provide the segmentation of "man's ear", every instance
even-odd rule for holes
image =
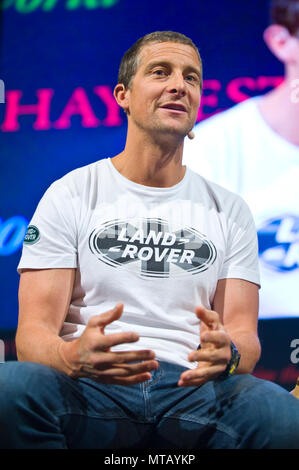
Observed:
[[[125,88],[126,87],[122,84],[120,83],[115,86],[113,94],[115,99],[120,107],[128,114],[129,112],[129,98],[130,90]]]
[[[268,47],[275,56],[279,60],[284,63],[292,61],[292,36],[288,30],[288,29],[281,25],[274,24],[267,27],[264,32],[263,36],[264,40]]]

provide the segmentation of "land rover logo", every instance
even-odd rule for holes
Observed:
[[[217,253],[214,245],[201,233],[190,227],[179,228],[170,226],[166,220],[152,218],[140,218],[136,219],[110,221],[92,231],[89,238],[89,246],[91,251],[101,261],[112,267],[128,270],[137,273],[142,277],[164,278],[173,277],[180,277],[205,271],[214,263]]]
[[[36,243],[39,239],[40,237],[40,233],[37,227],[33,225],[29,225],[24,239],[24,243],[27,244],[32,244]]]

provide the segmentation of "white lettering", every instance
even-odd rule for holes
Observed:
[[[286,217],[288,218],[283,219],[280,225],[276,235],[276,241],[279,243],[290,243],[294,242],[298,240],[299,236],[298,230],[293,232],[292,230],[294,226],[294,219],[290,217]]]
[[[147,463],[152,464],[158,464],[159,462],[159,455],[155,455],[154,457],[151,455],[149,455],[149,462]]]
[[[5,103],[5,85],[3,80],[0,80],[0,103]]]
[[[174,234],[167,232],[165,232],[163,238],[161,245],[172,245],[174,244],[176,240],[176,236]],[[169,238],[170,236],[170,240],[166,240]]]
[[[180,263],[183,263],[187,261],[187,263],[192,264],[192,259],[195,255],[195,252],[192,250],[184,250],[182,254],[182,256],[180,260]]]
[[[293,364],[297,364],[299,361],[299,347],[296,346],[299,346],[299,339],[293,339],[291,342],[290,347],[293,348],[297,348],[293,350],[291,354],[290,359]]]
[[[284,266],[287,267],[291,267],[295,264],[299,264],[299,243],[296,243],[291,245],[288,251],[284,261]]]
[[[120,241],[129,241],[129,239],[125,237],[126,232],[126,228],[124,226],[121,230],[121,232],[118,237],[117,240]]]
[[[123,258],[128,257],[135,260],[137,256],[140,261],[148,261],[153,258],[155,262],[162,262],[165,258],[167,263],[187,263],[192,265],[192,260],[196,253],[192,250],[184,250],[169,248],[165,248],[161,249],[158,247],[149,247],[143,246],[139,251],[137,245],[127,244],[126,245],[121,256]],[[121,251],[121,246],[117,246],[112,248],[111,246],[110,251]]]
[[[164,248],[162,252],[161,251],[161,255],[159,252],[159,248],[154,248],[155,256],[155,261],[160,262],[163,260],[169,251],[169,248]]]
[[[173,465],[174,462],[170,454],[167,458],[165,463],[168,464],[168,463],[172,463]]]
[[[117,239],[119,241],[123,241],[133,243],[137,241],[143,244],[150,244],[151,240],[157,246],[160,242],[162,246],[163,245],[169,246],[173,245],[176,241],[176,235],[172,233],[168,232],[155,232],[154,230],[150,230],[146,237],[143,230],[141,229],[136,230],[134,234],[129,238],[126,227],[123,227],[120,232]]]
[[[140,249],[138,253],[138,258],[143,261],[147,261],[152,257],[153,253],[153,249],[150,247],[144,247]],[[143,255],[143,254],[147,252],[147,254]]]
[[[137,250],[137,246],[133,245],[131,245],[127,244],[121,256],[123,258],[127,257],[128,256],[133,259],[135,258],[134,254],[136,254],[138,249]]]
[[[0,363],[6,362],[5,361],[5,344],[3,340],[0,340]]]
[[[133,469],[136,465],[139,457],[130,456],[128,457],[126,456],[122,457],[116,456],[113,454],[112,453],[111,457],[105,457],[104,462],[104,464],[112,465],[114,464],[119,465],[117,464],[124,465],[129,465],[133,467]]]
[[[159,454],[154,456],[150,455],[148,457],[148,464],[160,464],[158,465],[167,464],[178,464],[176,465],[183,464],[191,464],[192,461],[195,460],[195,455],[191,454],[192,455],[173,455]]]
[[[138,229],[132,237],[131,237],[130,241],[131,243],[136,241],[137,239],[140,243],[144,243],[144,233],[142,229],[139,230]]]
[[[159,244],[160,240],[162,236],[162,232],[160,232],[156,233],[154,230],[150,230],[145,241],[145,244],[149,244],[152,239],[154,244]]]
[[[159,463],[163,464],[164,462],[164,457],[168,457],[164,454],[161,454],[159,455],[161,462]]]
[[[177,259],[181,253],[182,250],[178,249],[170,249],[170,252],[168,257],[167,260],[168,263],[172,262],[176,262],[178,261]]]
[[[266,262],[270,262],[269,263],[277,261],[279,262],[284,258],[285,252],[284,248],[280,247],[276,247],[274,248],[270,248],[265,251],[262,255],[262,259]]]

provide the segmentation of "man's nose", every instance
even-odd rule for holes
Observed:
[[[180,95],[185,95],[186,93],[186,84],[183,76],[179,74],[176,74],[171,77],[168,85],[168,91],[172,93],[176,93]]]

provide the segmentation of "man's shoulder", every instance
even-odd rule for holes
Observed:
[[[102,159],[83,166],[74,169],[68,172],[60,178],[54,181],[51,186],[53,188],[70,188],[68,189],[76,188],[80,191],[93,179],[97,177],[101,169],[104,164],[104,159]]]
[[[218,206],[225,210],[231,210],[232,207],[241,208],[247,205],[241,195],[219,184],[200,174],[188,167],[188,170],[191,172],[193,180],[196,182],[196,186],[199,187],[200,186],[207,195],[209,199],[213,200]]]
[[[89,177],[87,176],[91,175],[99,170],[97,169],[102,165],[104,160],[97,160],[97,161],[90,163],[80,167],[78,167],[68,172],[63,176],[59,179],[56,181],[61,181],[61,182],[74,180]]]

